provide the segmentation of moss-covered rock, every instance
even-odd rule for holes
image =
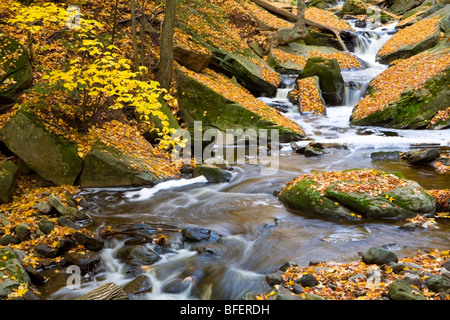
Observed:
[[[24,161],[28,167],[35,171],[41,177],[58,185],[73,185],[81,169],[82,161],[78,154],[77,146],[65,140],[56,134],[49,132],[43,124],[35,117],[31,113],[19,112],[7,122],[0,131],[0,140],[4,142],[7,147]]]
[[[109,147],[104,144],[99,142],[89,151],[84,160],[84,167],[80,177],[80,187],[107,187],[132,186],[155,185],[161,181],[150,170],[145,169],[146,165],[145,160],[140,159],[126,155],[116,148]]]
[[[390,299],[395,300],[427,300],[421,291],[414,287],[404,280],[400,279],[396,279],[398,280],[393,281],[389,286],[388,294]]]
[[[340,105],[344,96],[345,86],[338,61],[335,59],[328,59],[320,57],[314,57],[308,59],[302,72],[299,74],[298,79],[301,79],[316,76],[319,78],[319,83],[322,95],[326,103],[333,105]]]
[[[393,4],[390,8],[391,11],[396,14],[399,15],[403,14],[410,10],[415,8],[422,4],[425,0],[395,0]]]
[[[385,108],[375,111],[360,119],[356,119],[353,113],[351,117],[351,123],[355,125],[373,125],[403,129],[416,129],[425,128],[429,125],[434,125],[430,128],[440,129],[446,127],[446,120],[442,120],[438,123],[432,123],[432,120],[439,111],[445,111],[450,99],[450,90],[447,84],[450,78],[450,67],[443,72],[437,74],[431,77],[425,82],[420,90],[409,89],[403,92],[398,99],[388,104]]]
[[[18,173],[18,168],[14,163],[10,161],[5,162],[0,164],[0,203],[8,203],[11,197],[15,190],[16,184],[16,180]]]
[[[0,283],[0,299],[4,299],[22,284],[28,285],[32,283],[29,276],[23,267],[15,253],[10,247],[4,247],[0,249],[0,279],[3,279]]]
[[[4,34],[0,31],[0,104],[14,103],[16,94],[22,90],[30,86],[32,81],[32,70],[27,51],[20,43]]]
[[[416,182],[399,177],[395,174],[371,169],[353,169],[353,170],[304,174],[289,182],[278,195],[279,199],[288,207],[310,214],[333,218],[345,218],[351,220],[359,220],[363,217],[370,219],[387,218],[399,218],[412,217],[417,215],[432,216],[436,210],[436,202],[433,197],[423,190]]]
[[[289,120],[277,111],[258,100],[238,86],[223,77],[204,74],[189,74],[180,69],[177,69],[176,78],[178,95],[178,102],[187,126],[191,131],[194,127],[194,121],[201,121],[203,131],[210,129],[217,129],[225,133],[227,129],[240,129],[244,130],[253,129],[258,134],[260,129],[266,129],[270,140],[272,129],[278,130],[280,141],[285,142],[299,140],[304,137],[304,133],[298,125]],[[232,100],[220,93],[223,87],[229,92],[234,92],[234,99]],[[219,83],[225,81],[227,83]]]
[[[199,165],[194,168],[193,175],[193,177],[203,176],[210,182],[217,183],[226,182],[230,181],[231,177],[231,173],[228,170],[222,169],[216,166],[210,165]]]

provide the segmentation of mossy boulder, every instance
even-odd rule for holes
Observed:
[[[362,118],[357,118],[355,112],[359,106],[356,106],[350,118],[351,124],[355,125],[370,126],[380,126],[401,129],[421,129],[425,128],[438,129],[446,128],[448,125],[448,118],[444,118],[438,121],[432,120],[439,112],[443,112],[447,109],[450,98],[450,89],[448,86],[450,79],[450,66],[442,72],[430,77],[425,81],[420,89],[405,89],[398,98],[380,110],[375,111]],[[411,72],[412,77],[415,72]],[[389,90],[388,87],[383,90]]]
[[[27,50],[20,43],[4,34],[0,31],[0,104],[9,104],[15,102],[15,98],[17,93],[31,85],[32,81],[32,68],[28,56]]]
[[[43,123],[30,113],[23,112],[19,112],[7,122],[0,131],[0,138],[10,150],[23,160],[29,168],[33,170],[41,177],[58,185],[73,185],[82,167],[82,161],[78,154],[77,146],[67,141],[58,135],[47,130]]]
[[[341,72],[339,62],[335,59],[328,59],[320,57],[313,57],[308,59],[302,72],[299,74],[298,79],[301,79],[316,76],[319,78],[319,83],[323,99],[324,99],[327,104],[334,105],[340,105],[344,96],[345,84]]]
[[[18,167],[14,163],[10,161],[5,162],[0,164],[0,203],[7,203],[10,201],[11,197],[15,190],[16,186],[16,180],[18,173]]]
[[[410,10],[415,8],[422,4],[425,0],[395,0],[393,4],[390,8],[390,12],[391,11],[395,14],[400,15],[405,13]]]
[[[341,10],[345,13],[353,15],[361,15],[366,14],[366,12],[369,6],[368,4],[360,0],[346,0],[343,5]]]
[[[80,177],[80,186],[88,188],[101,187],[136,186],[151,185],[155,185],[163,180],[156,177],[154,173],[147,169],[147,165],[145,160],[126,155],[116,148],[111,147],[99,142],[86,154],[84,161],[84,167]]]
[[[216,166],[203,164],[204,165],[199,165],[195,167],[193,173],[193,177],[203,176],[210,182],[216,183],[227,182],[231,180],[231,174],[228,170],[222,169]]]
[[[240,97],[236,94],[236,100],[231,100],[223,95],[211,85],[203,83],[194,77],[177,68],[177,90],[179,94],[178,99],[180,109],[187,126],[191,132],[191,137],[196,137],[193,133],[194,125],[194,121],[201,121],[203,131],[210,129],[216,129],[224,133],[228,129],[240,129],[244,130],[253,129],[257,135],[261,129],[266,130],[269,141],[271,136],[271,130],[278,130],[280,142],[298,141],[304,137],[304,133],[298,125],[290,121],[275,110],[266,105],[260,105],[258,101],[249,95]],[[255,106],[258,102],[258,110],[251,110],[238,102],[239,98],[246,99],[254,99]],[[242,89],[230,81],[224,85],[229,86],[228,90],[232,90],[234,85],[237,93]],[[210,82],[221,81],[221,79],[210,78]]]
[[[395,300],[427,300],[421,291],[414,287],[404,280],[400,279],[396,279],[398,280],[393,281],[389,286],[388,294],[390,299]]]
[[[254,57],[249,56],[248,58],[242,55],[225,51],[220,49],[210,48],[213,54],[213,57],[210,63],[213,67],[226,75],[230,77],[235,77],[238,83],[257,96],[266,95],[270,96],[275,94],[279,83],[274,83],[265,79],[262,74],[263,68],[261,65],[265,65],[266,69],[270,69],[270,66],[265,64],[265,62],[255,55]],[[258,63],[253,62],[258,60]]]
[[[344,218],[350,220],[389,218],[404,218],[418,215],[431,216],[435,214],[436,208],[436,200],[415,182],[404,178],[396,174],[372,169],[353,169],[353,170],[304,174],[289,182],[278,195],[279,199],[288,207],[305,213],[332,218]]]
[[[8,294],[12,293],[15,289],[18,289],[21,284],[31,284],[30,278],[28,274],[23,267],[14,251],[9,247],[0,248],[0,279],[3,279],[0,283],[0,299],[7,299]]]

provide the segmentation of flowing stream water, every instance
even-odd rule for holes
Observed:
[[[306,157],[293,151],[288,143],[282,146],[278,173],[270,176],[261,175],[260,165],[233,165],[233,179],[228,183],[212,184],[201,178],[165,182],[152,188],[136,189],[89,189],[82,192],[90,205],[89,213],[95,220],[107,224],[142,222],[149,223],[162,223],[181,227],[196,226],[214,230],[221,235],[221,239],[213,243],[196,243],[179,247],[175,239],[172,251],[161,255],[162,259],[146,270],[153,283],[152,292],[136,296],[137,299],[240,299],[247,291],[259,292],[267,288],[264,278],[267,273],[275,272],[285,261],[294,260],[300,265],[307,265],[311,260],[345,262],[358,259],[358,253],[374,246],[385,246],[401,256],[411,254],[421,248],[447,249],[450,242],[450,228],[447,224],[438,229],[410,231],[399,229],[401,222],[392,220],[355,222],[332,221],[301,215],[286,209],[272,193],[282,189],[286,182],[298,175],[313,170],[341,170],[355,168],[372,168],[403,173],[408,178],[417,181],[425,188],[436,189],[449,187],[448,176],[437,174],[433,169],[425,167],[412,167],[402,160],[374,161],[369,155],[375,151],[409,150],[430,145],[449,146],[450,131],[398,130],[375,127],[358,127],[348,124],[352,109],[361,98],[370,80],[386,68],[375,61],[376,52],[391,35],[395,24],[379,29],[357,29],[358,37],[354,53],[368,65],[366,69],[342,72],[347,85],[345,105],[336,107],[327,107],[327,116],[301,115],[286,97],[296,78],[286,75],[276,97],[260,99],[269,103],[283,104],[290,109],[285,115],[300,124],[309,139],[338,146],[320,157]],[[67,276],[52,274],[52,280],[39,289],[46,299],[73,299],[111,280],[121,286],[134,278],[126,272],[126,266],[115,258],[115,252],[124,245],[120,240],[109,240],[101,253],[106,266],[99,274],[86,276],[80,289],[74,290],[66,286]],[[299,141],[306,144],[311,141]]]

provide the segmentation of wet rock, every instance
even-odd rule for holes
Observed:
[[[176,294],[180,293],[184,291],[188,288],[192,281],[192,277],[188,277],[184,279],[175,278],[164,286],[163,291],[167,293]]]
[[[282,284],[283,280],[281,274],[281,272],[277,272],[275,273],[267,274],[265,278],[267,283],[271,286]]]
[[[26,271],[30,278],[32,283],[35,284],[40,285],[45,283],[46,282],[46,278],[39,272],[31,266],[29,265],[25,266],[24,267],[25,271]]]
[[[376,160],[396,160],[401,158],[403,153],[399,151],[379,151],[381,152],[377,152],[371,153],[371,159]]]
[[[52,194],[48,197],[47,201],[63,216],[69,219],[69,220],[76,221],[84,220],[88,218],[86,214],[76,208],[64,205],[59,198]]]
[[[65,261],[65,265],[75,265],[79,267],[82,272],[95,272],[99,268],[102,261],[101,255],[96,252],[88,250],[76,250],[67,252],[64,256]]]
[[[397,279],[391,283],[389,287],[388,294],[389,298],[393,300],[426,300],[426,298],[421,291],[413,287],[407,282],[401,279]]]
[[[323,149],[315,148],[308,146],[306,146],[304,151],[304,155],[307,157],[319,156],[323,154],[324,153]]]
[[[313,274],[305,274],[299,279],[294,282],[300,283],[299,284],[303,287],[313,287],[317,285],[318,284],[318,280],[316,278]]]
[[[34,251],[38,254],[48,258],[54,258],[58,256],[58,248],[53,247],[47,244],[38,244],[34,249]]]
[[[431,275],[431,276],[424,280],[423,284],[429,289],[434,292],[445,292],[450,289],[450,279],[445,276],[441,275]]]
[[[98,251],[102,250],[104,246],[104,242],[103,240],[96,237],[93,237],[84,233],[80,232],[76,232],[74,235],[77,242],[85,247],[86,249],[94,251]]]
[[[435,160],[438,156],[439,158],[439,153],[438,149],[432,148],[433,149],[428,149],[417,151],[410,151],[405,154],[405,158],[408,163],[414,165],[420,165]]]
[[[55,223],[47,219],[42,219],[38,224],[39,228],[43,233],[47,235],[51,233],[51,232],[54,228],[55,227]]]
[[[193,175],[194,178],[200,176],[204,176],[209,182],[216,183],[227,182],[231,180],[231,173],[227,170],[225,170],[213,165],[209,165],[203,164],[205,165],[199,165],[194,168]]]
[[[188,227],[182,230],[183,241],[191,242],[208,241],[216,241],[220,239],[220,236],[215,231],[208,229],[196,227]]]
[[[338,61],[335,59],[328,59],[320,57],[307,58],[308,59],[302,72],[299,74],[298,79],[301,79],[309,77],[316,76],[319,78],[319,84],[323,98],[327,104],[334,105],[339,105],[343,103],[342,98],[344,95],[345,86]]]
[[[138,245],[134,246],[125,246],[117,251],[117,258],[121,259],[125,263],[131,266],[151,265],[161,259],[159,255],[149,248],[143,245]]]
[[[373,247],[368,250],[362,253],[362,259],[364,263],[369,264],[374,264],[381,265],[388,264],[391,262],[395,262],[399,261],[397,256],[394,252],[378,247]]]
[[[0,164],[0,204],[9,202],[16,188],[16,180],[18,173],[18,168],[12,161],[6,161]]]
[[[149,292],[152,290],[152,283],[150,279],[147,275],[140,275],[125,285],[123,286],[123,290],[126,294],[130,295],[134,295],[142,293]]]
[[[65,253],[74,248],[77,246],[74,240],[73,240],[69,238],[65,239],[64,238],[59,240],[58,252],[58,256],[64,255]]]

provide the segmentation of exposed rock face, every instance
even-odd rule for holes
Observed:
[[[23,112],[18,112],[15,116],[8,121],[0,131],[0,140],[4,142],[6,146],[26,163],[28,167],[35,171],[41,177],[58,185],[73,185],[82,167],[82,159],[77,155],[77,146],[68,142],[59,136],[48,131],[43,124],[38,121],[33,115]]]

